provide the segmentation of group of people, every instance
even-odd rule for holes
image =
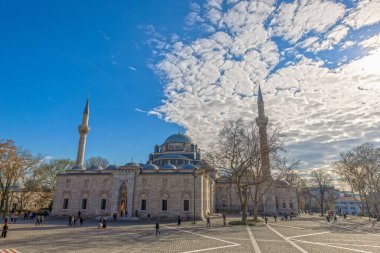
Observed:
[[[43,215],[37,215],[36,217],[36,221],[35,226],[39,226],[43,225],[44,217]]]
[[[99,228],[103,228],[104,230],[107,226],[107,222],[106,217],[104,217],[102,216],[99,221],[98,229]]]
[[[80,211],[79,211],[77,215],[78,216],[70,215],[69,217],[68,226],[82,226],[84,221],[84,218]]]

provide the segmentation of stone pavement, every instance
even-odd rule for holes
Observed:
[[[126,252],[130,253],[141,252],[171,252],[175,253],[206,252],[251,252],[262,253],[321,252],[325,253],[336,252],[380,252],[380,229],[378,225],[373,228],[371,223],[364,219],[350,217],[346,220],[339,219],[337,223],[327,223],[324,219],[317,216],[304,216],[295,218],[291,221],[279,221],[275,223],[272,218],[267,226],[262,223],[252,227],[240,226],[223,226],[220,218],[211,220],[212,228],[205,228],[205,222],[199,222],[195,225],[185,221],[179,228],[175,223],[161,223],[161,236],[155,236],[154,223],[123,221],[109,221],[107,229],[98,229],[96,220],[86,221],[84,227],[67,227],[67,221],[48,219],[42,227],[35,227],[33,221],[21,221],[17,224],[11,224],[7,239],[0,238],[0,249],[14,249],[21,253],[46,252],[78,252],[82,253],[89,252]]]

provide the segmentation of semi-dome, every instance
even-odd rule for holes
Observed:
[[[197,166],[194,165],[190,163],[188,163],[183,165],[182,164],[181,169],[191,169],[192,170],[197,169]]]
[[[141,166],[137,163],[133,162],[130,162],[125,165],[126,166],[130,166],[139,167]]]
[[[108,170],[118,170],[119,168],[119,166],[117,165],[110,165],[105,169]]]
[[[177,169],[176,166],[175,166],[171,164],[168,164],[160,166],[160,169]]]
[[[170,136],[165,140],[164,144],[175,143],[192,143],[192,141],[190,137],[186,135],[179,133],[178,134],[174,134]]]
[[[159,170],[159,167],[156,165],[152,163],[149,163],[145,165],[143,167],[144,170]]]
[[[85,170],[85,167],[83,166],[78,165],[74,165],[71,169],[72,170]]]
[[[92,165],[91,167],[86,170],[103,170],[103,167],[98,165]]]

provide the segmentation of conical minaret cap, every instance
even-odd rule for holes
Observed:
[[[264,103],[263,98],[260,85],[259,84],[258,91],[258,101],[259,103],[263,103],[263,101]]]
[[[89,99],[88,97],[84,111],[84,114],[87,114],[88,116],[89,112]]]

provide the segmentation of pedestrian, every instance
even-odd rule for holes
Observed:
[[[69,217],[68,226],[72,226],[72,216],[70,215]]]
[[[76,216],[73,216],[73,220],[74,218],[73,222],[73,226],[77,226],[77,222],[78,220]]]
[[[178,226],[182,225],[181,224],[181,218],[182,217],[178,216],[177,223]]]
[[[337,222],[337,215],[334,215],[334,222]]]
[[[374,228],[376,221],[376,219],[374,219],[372,223],[372,228]]]
[[[107,226],[107,222],[105,216],[103,219],[102,228],[104,228],[104,230]]]
[[[275,222],[277,222],[277,215],[275,213],[274,218]]]
[[[160,235],[159,224],[158,220],[155,225],[156,235],[156,236]]]
[[[84,221],[84,217],[81,215],[79,219],[80,221],[80,226],[82,227]]]
[[[28,218],[28,213],[26,211],[24,214],[24,220],[27,220]]]
[[[38,215],[37,214],[35,226],[39,226],[40,224],[40,220]]]
[[[41,215],[39,216],[40,218],[40,225],[43,225],[44,218],[45,217]]]
[[[266,215],[264,219],[266,224],[268,224],[268,216],[267,218]]]
[[[207,222],[206,227],[210,227],[210,216],[207,216]]]
[[[98,229],[99,227],[99,229],[103,227],[103,217],[101,217],[99,221]]]
[[[344,213],[344,219],[348,218],[347,217],[346,213]]]
[[[226,216],[227,215],[223,214],[223,224],[225,227],[226,223]]]
[[[8,230],[8,224],[6,223],[4,223],[1,236],[2,238],[6,238]]]
[[[148,213],[147,217],[148,219],[149,224],[151,221],[151,217],[150,213]]]

